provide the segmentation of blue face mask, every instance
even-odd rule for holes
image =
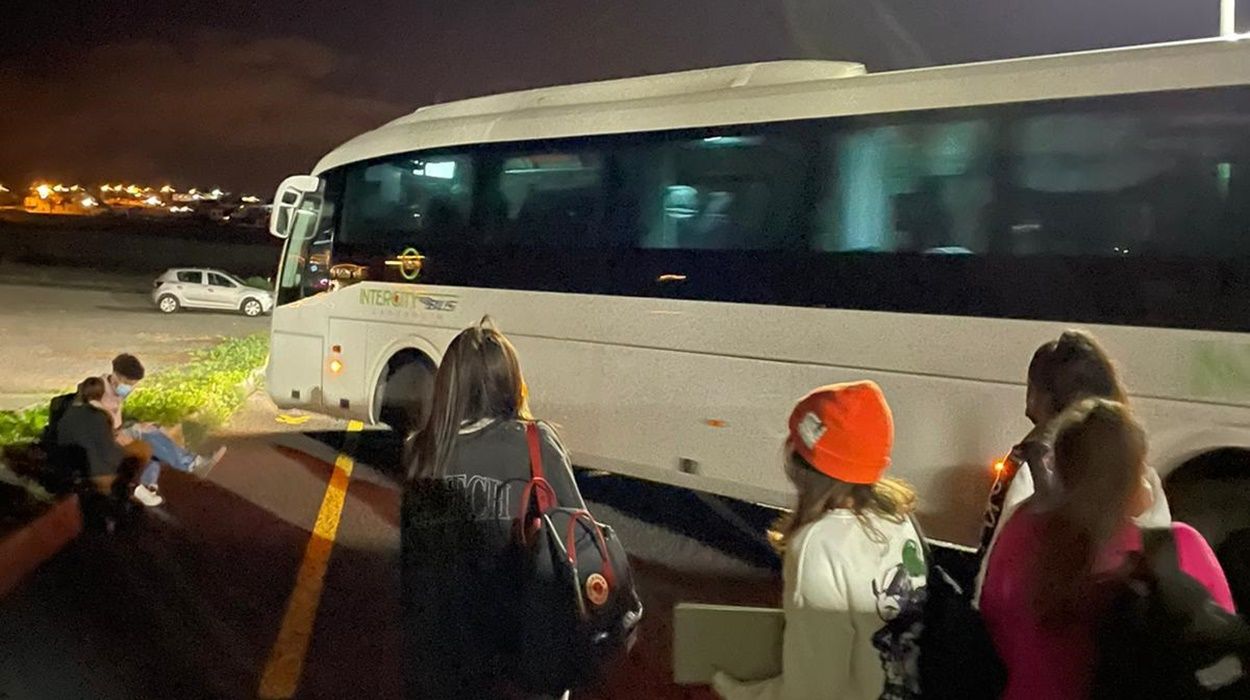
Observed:
[[[124,398],[128,396],[133,390],[133,386],[125,384],[118,384],[115,389],[116,393],[120,398]]]

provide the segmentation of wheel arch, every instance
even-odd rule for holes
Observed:
[[[400,367],[414,361],[424,362],[433,372],[441,364],[442,354],[435,345],[421,337],[406,337],[394,341],[387,346],[377,355],[378,359],[369,374],[373,379],[369,386],[368,404],[370,422],[376,424],[381,422],[378,414],[380,409],[379,394],[390,374]]]

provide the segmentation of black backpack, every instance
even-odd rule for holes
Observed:
[[[1216,605],[1205,587],[1179,569],[1175,538],[1171,529],[1142,529],[1143,551],[1130,555],[1124,574],[1103,583],[1110,602],[1098,630],[1099,655],[1091,697],[1109,700],[1149,698],[1156,700],[1226,700],[1250,698],[1250,625]]]
[[[922,697],[928,700],[997,700],[1005,689],[1007,676],[1005,666],[998,655],[979,612],[972,605],[972,579],[967,575],[963,583],[944,566],[936,561],[932,550],[914,517],[911,521],[921,541],[927,568],[924,626],[919,641],[919,672]],[[969,574],[975,574],[975,568],[970,568]]]
[[[643,612],[625,550],[611,528],[596,521],[588,511],[557,507],[554,491],[544,477],[537,424],[527,424],[531,478],[524,490],[519,513],[513,527],[513,540],[519,563],[520,609],[515,676],[518,686],[531,692],[550,693],[587,686],[599,680],[608,663],[631,647]]]
[[[57,428],[66,411],[72,404],[76,396],[73,392],[54,397],[49,404],[49,417],[39,440],[40,446],[46,451],[50,451],[58,445],[57,434]]]

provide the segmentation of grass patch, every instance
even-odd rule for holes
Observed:
[[[246,399],[246,392],[242,385],[265,363],[268,352],[268,338],[264,333],[242,338],[228,339],[214,346],[193,352],[190,362],[154,374],[145,379],[125,402],[125,415],[128,420],[173,425],[189,420],[210,427],[222,425]],[[0,445],[9,445],[36,440],[47,421],[47,403],[41,406],[21,411],[0,411]]]
[[[33,441],[38,438],[47,422],[48,416],[48,407],[45,401],[43,405],[22,411],[6,411],[0,412],[0,445],[11,445],[23,442]]]

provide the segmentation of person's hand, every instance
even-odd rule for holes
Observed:
[[[129,445],[134,442],[134,438],[128,433],[124,431],[116,433],[116,440],[118,444],[124,447]]]

